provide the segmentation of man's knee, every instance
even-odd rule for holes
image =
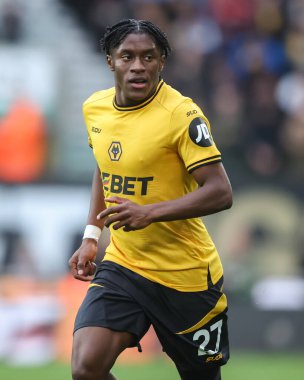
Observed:
[[[84,366],[79,365],[77,366],[72,366],[72,376],[73,380],[94,380],[97,378],[97,374],[95,372]]]
[[[74,335],[72,359],[72,372],[74,380],[111,380],[115,379],[110,373],[111,369],[120,353],[127,347],[130,346],[135,337],[127,333],[119,333],[105,328],[97,327],[87,327],[77,330]]]
[[[116,380],[116,379],[109,371],[111,370],[108,368],[99,366],[98,368],[96,367],[90,367],[90,366],[79,363],[80,364],[73,364],[72,367],[72,376],[73,380]]]
[[[96,352],[93,350],[83,350],[74,348],[72,358],[72,374],[73,380],[110,380],[115,379],[111,374],[110,376],[110,371],[113,365],[114,361],[113,357],[109,355],[102,355],[102,354],[98,357],[96,357]]]

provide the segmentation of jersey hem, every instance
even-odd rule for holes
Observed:
[[[178,291],[185,292],[193,292],[204,291],[208,289],[208,282],[206,282],[206,286],[180,286],[172,284],[167,283],[156,278],[152,276],[147,275],[147,273],[131,266],[127,265],[126,264],[115,257],[111,257],[111,259],[107,258],[105,258],[101,261],[108,261],[113,262],[136,273],[141,276],[149,280],[150,281],[160,284],[165,287],[174,289]],[[219,271],[216,275],[212,277],[213,283],[217,283],[223,275],[223,270]]]

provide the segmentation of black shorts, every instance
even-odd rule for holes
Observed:
[[[129,332],[135,336],[138,343],[152,325],[164,350],[174,362],[183,379],[201,379],[220,380],[220,366],[226,363],[229,358],[229,349],[227,325],[227,307],[226,298],[222,291],[223,278],[216,284],[209,283],[208,290],[197,292],[181,292],[151,281],[115,263],[108,261],[104,261],[100,265],[84,300],[77,314],[74,331],[82,327],[93,326],[105,327],[117,331]],[[210,372],[210,376],[205,375]]]

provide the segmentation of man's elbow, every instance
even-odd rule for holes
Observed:
[[[227,195],[224,205],[223,210],[230,209],[232,207],[233,203],[233,198],[231,193],[229,197]]]
[[[222,190],[220,199],[222,200],[219,202],[220,208],[220,210],[226,210],[231,208],[233,204],[233,195],[232,191],[231,186],[228,186],[228,187]]]

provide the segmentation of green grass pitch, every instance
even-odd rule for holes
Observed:
[[[304,352],[301,354],[265,354],[243,353],[233,354],[229,364],[223,367],[222,374],[223,380],[236,380],[240,379],[253,380],[284,380],[288,379],[299,380],[304,379]],[[39,367],[11,367],[0,363],[0,380],[64,380],[71,379],[70,370],[69,366],[56,363]],[[159,360],[152,363],[140,365],[117,365],[113,371],[120,380],[141,380],[144,378],[146,380],[178,380],[179,378],[175,369],[169,361],[165,360]]]

